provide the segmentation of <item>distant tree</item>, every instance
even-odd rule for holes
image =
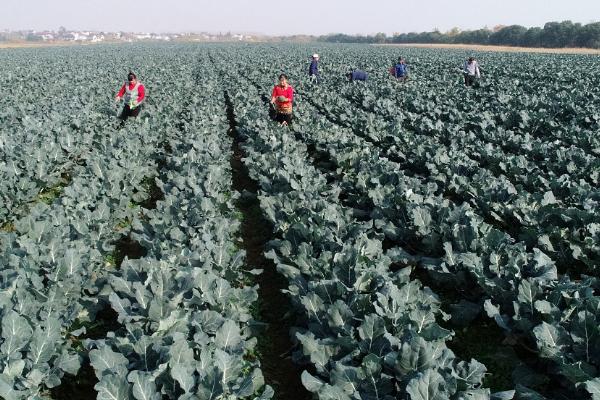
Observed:
[[[39,35],[37,35],[33,33],[28,33],[26,36],[26,41],[35,42],[41,41],[44,39]]]
[[[560,39],[560,26],[558,22],[549,22],[544,25],[542,34],[542,38],[541,45],[544,47],[556,47]]]
[[[419,43],[420,40],[424,40],[420,38],[423,35],[416,32],[412,32],[405,35],[405,43]]]
[[[58,33],[58,39],[64,39],[67,35],[67,31],[66,27],[62,26],[60,26],[57,33]]]
[[[461,32],[461,30],[457,27],[453,27],[452,29],[447,32],[446,31],[446,35],[451,36],[449,37],[454,37],[458,36]]]
[[[565,47],[574,46],[577,40],[578,33],[581,28],[581,24],[575,24],[570,21],[565,21],[561,22],[550,22],[545,24],[543,29],[542,44],[545,47]]]
[[[383,33],[379,33],[373,36],[335,34],[319,37],[318,40],[327,42],[350,43],[445,43],[488,44],[535,47],[566,47],[575,46],[595,48],[600,48],[600,22],[583,25],[569,21],[549,22],[542,28],[537,27],[527,28],[519,25],[503,26],[499,25],[490,30],[486,28],[472,31],[461,31],[456,27],[445,33],[441,33],[438,29],[427,32],[394,33],[390,38]]]
[[[542,45],[543,33],[543,29],[538,27],[532,27],[534,28],[529,28],[523,36],[522,45],[526,47],[541,47]]]
[[[427,37],[430,43],[448,43],[449,41],[450,40],[437,29],[432,32],[426,33],[426,37]]]
[[[374,38],[375,43],[380,43],[378,44],[385,43],[387,39],[387,38],[386,34],[380,32],[376,34]]]
[[[489,29],[480,29],[479,30],[469,31],[462,31],[459,35],[455,36],[453,42],[459,44],[489,44],[489,40],[492,33]]]
[[[600,48],[600,22],[596,22],[581,27],[577,35],[576,42],[577,47]]]
[[[491,34],[489,41],[490,44],[499,45],[518,46],[522,44],[525,35],[527,31],[527,28],[517,25],[511,25],[503,28]]]

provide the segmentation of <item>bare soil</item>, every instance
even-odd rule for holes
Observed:
[[[261,321],[267,324],[265,332],[258,337],[258,349],[261,368],[266,382],[275,389],[275,399],[296,400],[310,400],[310,394],[301,383],[302,367],[293,363],[291,356],[294,345],[290,336],[290,332],[294,325],[294,320],[288,313],[293,307],[287,295],[281,291],[287,288],[287,281],[277,270],[272,260],[267,259],[264,254],[269,241],[273,239],[273,226],[263,215],[257,195],[259,191],[259,184],[250,178],[248,170],[243,160],[244,154],[237,129],[233,107],[228,94],[225,92],[228,119],[230,124],[229,136],[233,138],[231,164],[232,171],[233,189],[246,195],[237,202],[237,207],[243,216],[241,227],[242,247],[246,252],[246,260],[249,267],[262,269],[263,273],[256,278],[259,298],[258,315]]]

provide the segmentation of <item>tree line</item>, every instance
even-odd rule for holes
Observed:
[[[600,22],[585,24],[563,21],[561,22],[548,22],[542,27],[535,27],[529,28],[518,25],[505,26],[494,30],[484,29],[465,31],[460,31],[456,28],[448,32],[443,33],[436,30],[429,32],[395,34],[391,36],[381,33],[366,36],[358,35],[334,34],[321,36],[317,39],[323,42],[346,43],[396,44],[401,43],[446,44],[471,44],[554,48],[578,47],[600,49]]]

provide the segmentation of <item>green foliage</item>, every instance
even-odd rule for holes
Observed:
[[[380,33],[370,36],[358,36],[342,34],[331,34],[319,37],[318,41],[334,43],[403,43],[408,44],[417,43],[499,45],[508,46],[541,47],[552,48],[579,47],[600,49],[600,23],[595,22],[584,25],[567,21],[560,22],[548,22],[542,28],[538,27],[527,28],[519,25],[504,26],[494,30],[484,29],[460,31],[456,29],[443,33],[436,31],[418,33],[414,32],[398,34],[388,37],[384,34]]]
[[[477,385],[465,388],[459,378],[468,370],[460,360],[449,358],[456,382],[439,370],[444,385],[437,385],[436,373],[421,370],[408,389],[411,348],[402,341],[413,334],[427,341],[450,340],[453,333],[442,328],[444,315],[417,309],[402,317],[410,303],[388,310],[393,301],[377,304],[378,282],[403,287],[389,274],[392,263],[428,270],[439,284],[454,287],[464,293],[478,293],[476,314],[485,302],[485,310],[509,336],[539,342],[539,357],[550,359],[553,366],[541,374],[566,377],[574,383],[590,380],[597,366],[577,368],[573,360],[583,361],[571,336],[575,331],[567,304],[555,305],[558,294],[599,285],[595,278],[573,283],[564,271],[577,260],[585,262],[587,273],[597,274],[598,249],[595,238],[584,243],[581,234],[569,234],[594,227],[597,199],[592,189],[600,172],[596,157],[600,144],[585,120],[599,103],[598,96],[556,97],[556,90],[567,93],[575,86],[591,91],[593,84],[584,72],[589,59],[570,55],[577,80],[549,80],[544,72],[556,56],[482,54],[480,58],[485,77],[476,91],[455,84],[455,66],[461,63],[463,53],[404,49],[403,54],[414,68],[411,80],[401,86],[385,73],[394,52],[388,49],[330,46],[320,52],[329,64],[321,86],[309,85],[291,55],[262,54],[266,66],[247,72],[245,79],[227,74],[245,89],[232,97],[240,130],[246,138],[245,147],[250,173],[262,186],[261,206],[279,235],[268,255],[277,262],[279,271],[288,278],[290,295],[308,322],[296,336],[303,348],[295,357],[311,363],[317,374],[303,375],[303,384],[320,398],[367,396],[374,387],[384,397],[391,382],[393,396],[440,396],[444,398],[543,398],[524,384],[546,389],[535,372],[522,377],[500,369],[487,372],[503,376],[502,387],[513,384],[514,390],[493,394]],[[297,90],[294,131],[281,130],[262,120],[260,93],[270,83],[273,65],[286,65]],[[332,376],[337,365],[356,367],[369,354],[380,356],[380,371],[371,390],[359,372],[348,390]],[[373,71],[375,84],[343,85],[335,76],[350,65]],[[232,52],[220,55],[223,64],[242,66],[250,60]],[[556,335],[543,335],[541,323],[552,317]],[[525,66],[518,72],[501,69],[507,60]],[[389,363],[401,354],[405,351],[399,374]],[[573,385],[566,384],[570,396],[586,396]],[[383,238],[395,247],[383,253]],[[558,189],[566,180],[573,191]],[[569,295],[569,299],[581,299],[582,293]],[[377,320],[374,313],[385,322],[361,324]],[[588,301],[572,300],[580,307]],[[408,330],[399,335],[396,326]],[[366,236],[365,254],[360,249]]]
[[[322,46],[322,84],[317,87],[304,78],[306,66],[298,63],[309,47],[174,46],[158,46],[106,47],[1,53],[0,118],[3,127],[0,143],[6,154],[0,164],[0,241],[1,289],[0,396],[9,399],[35,398],[77,372],[88,357],[96,375],[98,398],[124,399],[271,398],[274,394],[263,377],[254,331],[259,299],[239,244],[241,215],[235,205],[245,197],[232,192],[231,143],[223,89],[228,88],[249,173],[259,187],[260,211],[274,225],[267,255],[286,279],[297,327],[293,330],[295,361],[310,365],[301,377],[306,389],[320,399],[539,399],[545,382],[561,382],[571,398],[597,397],[597,374],[600,367],[597,266],[600,259],[598,200],[600,141],[595,59],[589,57],[480,54],[484,78],[475,90],[456,83],[466,53],[410,49],[402,51],[412,69],[409,81],[400,84],[386,72],[397,51],[388,48]],[[471,340],[448,329],[450,321],[467,326],[486,315],[511,339],[535,344],[536,357],[545,361],[549,369],[512,374],[512,390],[492,394],[484,383],[494,381],[497,364],[487,362],[486,346],[454,354],[451,340]],[[139,120],[118,130],[109,101],[124,64],[143,67],[150,96]],[[297,90],[293,128],[283,129],[267,120],[264,98],[281,68],[286,70]],[[340,84],[339,75],[352,66],[366,69],[376,84]],[[99,311],[108,305],[117,319],[96,336]],[[448,289],[437,293],[410,275],[414,268],[429,282]],[[569,64],[569,74],[556,73],[556,63]],[[82,106],[74,118],[72,104],[76,98]],[[511,37],[527,33],[513,26]],[[36,108],[23,100],[36,97]]]
[[[4,92],[1,100],[3,129],[0,141],[7,155],[0,164],[1,182],[0,218],[7,219],[0,237],[2,274],[0,364],[0,397],[8,399],[37,398],[60,385],[65,375],[76,375],[84,359],[88,357],[99,381],[94,385],[99,399],[226,398],[270,398],[274,394],[261,375],[259,360],[252,356],[257,340],[250,336],[251,310],[258,295],[247,279],[243,252],[237,248],[239,225],[234,214],[227,125],[221,88],[183,81],[159,84],[167,70],[193,76],[195,71],[211,69],[194,53],[182,48],[133,48],[126,58],[118,47],[105,47],[110,57],[89,49],[56,49],[33,56],[31,52],[0,59],[4,71],[2,88],[19,87],[16,93]],[[138,123],[118,127],[106,101],[121,79],[117,71],[133,62],[143,65],[148,87],[165,100],[165,105],[147,104]],[[32,91],[41,84],[14,83],[38,69],[55,73],[44,75],[44,93]],[[193,134],[182,135],[179,127],[182,97],[195,111],[186,123]],[[105,304],[112,308],[118,319],[111,324],[96,320]],[[27,95],[37,96],[37,108],[18,109]],[[82,92],[80,113],[73,118],[73,102]],[[163,154],[161,148],[166,139],[170,146],[169,155]],[[66,79],[60,78],[71,75],[73,65],[81,73]],[[18,67],[27,58],[28,74]],[[30,209],[21,206],[35,201]],[[188,54],[183,60],[174,55]]]

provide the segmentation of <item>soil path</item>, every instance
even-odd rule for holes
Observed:
[[[256,282],[259,286],[259,319],[268,325],[264,333],[258,337],[261,366],[266,382],[275,389],[275,399],[298,400],[309,400],[310,394],[303,386],[300,378],[303,369],[294,363],[291,358],[293,344],[290,337],[290,332],[294,322],[288,314],[292,307],[288,298],[282,291],[287,288],[287,282],[283,276],[278,273],[273,262],[265,258],[264,254],[266,245],[273,237],[273,226],[264,218],[257,196],[258,184],[249,177],[248,170],[242,159],[244,155],[237,129],[233,107],[228,95],[225,93],[228,117],[230,125],[229,135],[233,138],[231,163],[233,178],[233,189],[242,194],[237,206],[243,217],[241,229],[242,247],[246,251],[248,267],[262,269],[263,273],[256,278]]]

